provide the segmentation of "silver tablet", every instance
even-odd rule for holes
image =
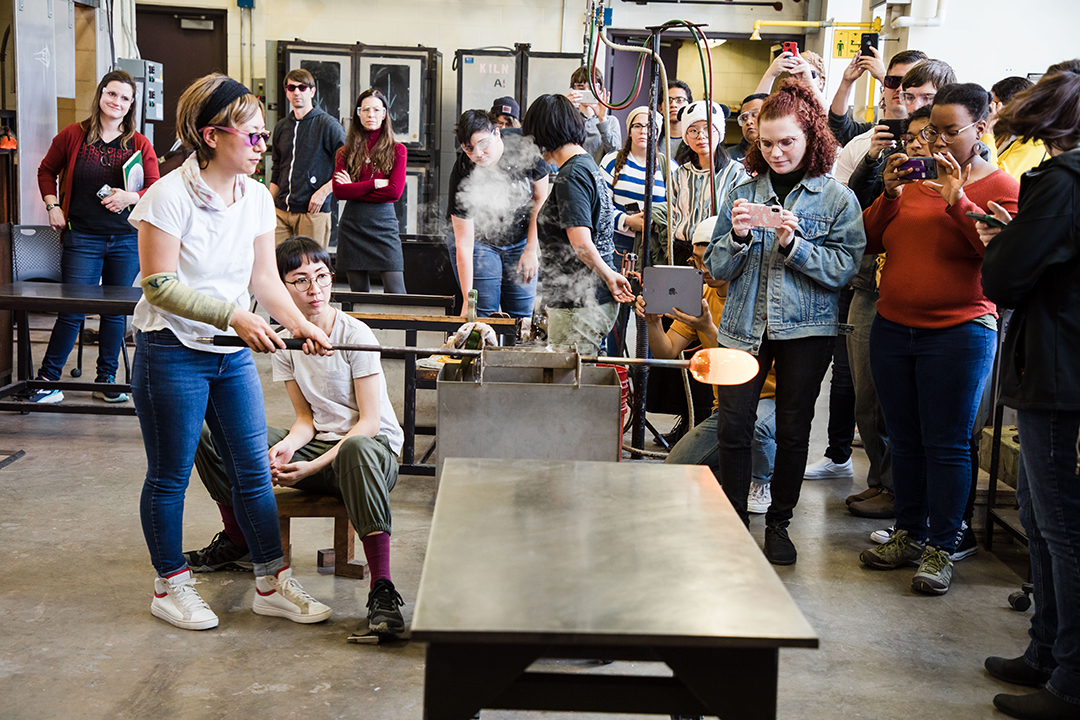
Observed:
[[[689,266],[657,265],[645,268],[643,275],[643,296],[645,300],[645,312],[652,314],[669,314],[674,307],[691,316],[696,317],[701,315],[701,305],[703,290],[703,271]]]

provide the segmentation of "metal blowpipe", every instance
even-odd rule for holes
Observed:
[[[637,358],[594,356],[581,356],[581,361],[591,363],[685,369],[699,382],[715,385],[736,385],[746,383],[758,374],[758,364],[756,358],[743,351],[724,348],[708,348],[697,351],[689,360],[675,359]],[[481,357],[483,350],[405,347],[353,344],[339,344],[333,346],[333,350],[371,352],[393,352],[423,355],[443,355],[455,357]],[[212,337],[199,337],[198,342],[225,347],[248,347],[239,336],[217,335]],[[302,350],[305,340],[296,338],[283,339],[286,350]]]

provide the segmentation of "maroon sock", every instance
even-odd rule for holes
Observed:
[[[370,583],[372,588],[378,579],[390,580],[390,535],[384,532],[379,532],[362,538],[365,555],[368,562],[370,575]]]
[[[246,549],[248,546],[246,540],[238,523],[236,517],[233,507],[228,505],[218,504],[219,511],[224,525],[224,531],[229,539],[238,547]]]

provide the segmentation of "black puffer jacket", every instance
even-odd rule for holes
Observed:
[[[1001,397],[1004,405],[1025,410],[1080,410],[1080,148],[1048,160],[1022,177],[1018,213],[1009,226],[990,242],[983,260],[982,279],[985,296],[1003,307],[1016,308],[1007,332],[1001,360]]]

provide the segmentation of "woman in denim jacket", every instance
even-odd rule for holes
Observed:
[[[822,110],[810,88],[792,78],[764,102],[758,117],[759,138],[747,154],[744,165],[755,177],[734,187],[724,200],[705,261],[712,277],[731,281],[718,332],[719,345],[756,354],[761,365],[756,379],[742,386],[720,387],[718,435],[720,451],[720,477],[726,494],[747,525],[746,503],[751,479],[751,448],[757,400],[769,369],[776,364],[776,451],[771,506],[766,514],[765,555],[774,565],[793,565],[798,554],[786,531],[798,500],[805,467],[815,402],[829,362],[838,328],[838,293],[857,272],[865,243],[861,209],[853,193],[828,174],[838,149]],[[763,227],[750,204],[781,206],[780,227]]]

